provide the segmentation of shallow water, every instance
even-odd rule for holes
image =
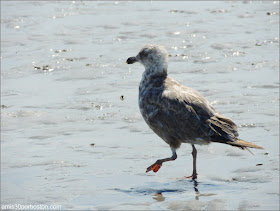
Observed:
[[[68,1],[56,2],[45,1],[25,2],[1,1],[1,204],[30,204],[59,205],[64,209],[85,209],[106,210],[110,209],[193,210],[279,210],[279,2],[267,1],[239,2],[190,2],[72,2]],[[266,150],[253,150],[254,156],[245,151],[218,144],[198,147],[198,182],[180,179],[191,174],[192,169],[191,146],[185,143],[178,151],[178,160],[163,165],[158,173],[145,173],[146,168],[158,159],[172,155],[169,147],[149,129],[140,115],[137,102],[139,82],[144,68],[140,64],[130,65],[125,64],[126,58],[136,55],[142,46],[149,43],[159,43],[166,47],[170,55],[169,73],[171,77],[201,92],[219,112],[233,119],[238,125],[241,138],[263,146]]]

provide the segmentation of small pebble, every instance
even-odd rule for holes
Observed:
[[[266,13],[268,16],[276,14],[276,12],[274,11],[272,12],[268,12]]]
[[[74,61],[74,59],[70,58],[66,58],[66,60],[70,61]]]
[[[68,51],[64,49],[62,50],[56,50],[55,53],[67,52]]]
[[[260,166],[264,164],[259,163],[261,164],[256,164],[256,166]]]
[[[95,146],[95,144],[93,143],[91,143],[90,146]]]
[[[49,70],[49,65],[45,65],[44,67],[43,65],[43,70]]]

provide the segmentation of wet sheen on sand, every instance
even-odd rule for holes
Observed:
[[[279,19],[279,1],[228,2],[136,2],[53,2],[49,1],[27,2],[3,1],[1,5],[1,204],[33,204],[60,205],[64,209],[177,210],[279,210]],[[222,145],[198,146],[198,183],[181,179],[189,174],[192,167],[191,145],[185,144],[177,151],[178,157],[176,161],[164,164],[160,171],[145,173],[146,167],[156,160],[170,153],[169,146],[153,133],[144,122],[138,108],[138,87],[143,70],[141,65],[128,66],[125,62],[127,58],[140,50],[143,44],[156,43],[165,46],[169,54],[169,75],[183,84],[197,90],[214,106],[217,111],[230,118],[238,125],[239,135],[243,139],[262,146],[266,150],[253,150],[254,156],[245,151]]]

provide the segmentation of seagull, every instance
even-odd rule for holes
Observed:
[[[212,106],[200,93],[193,89],[182,85],[177,81],[168,76],[167,72],[168,64],[168,55],[166,50],[163,46],[152,44],[143,47],[137,55],[127,59],[126,63],[131,64],[138,62],[144,66],[145,70],[142,75],[142,79],[139,85],[139,96],[138,100],[140,111],[145,121],[154,132],[170,146],[172,152],[172,156],[167,158],[157,160],[156,162],[147,168],[146,172],[152,171],[157,172],[161,167],[164,162],[170,161],[174,161],[177,157],[176,151],[182,143],[188,143],[192,145],[193,168],[192,176],[186,177],[196,181],[197,177],[196,161],[197,151],[194,145],[206,145],[212,142],[222,143],[250,151],[248,148],[253,148],[264,149],[257,145],[238,138],[238,134],[237,125],[230,119],[218,113]]]

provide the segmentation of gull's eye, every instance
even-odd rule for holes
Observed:
[[[146,49],[145,49],[140,52],[140,56],[141,60],[147,58],[149,53],[148,54],[148,50]]]

